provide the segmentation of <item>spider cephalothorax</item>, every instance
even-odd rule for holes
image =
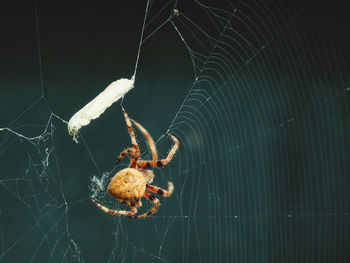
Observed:
[[[123,107],[122,108],[130,136],[133,147],[125,150],[119,155],[118,162],[127,154],[131,154],[130,164],[128,168],[123,169],[115,174],[108,186],[108,193],[119,200],[123,204],[131,206],[131,211],[119,210],[112,210],[102,205],[92,198],[92,201],[105,212],[111,214],[118,214],[130,216],[132,218],[143,218],[151,215],[156,212],[160,205],[159,199],[153,196],[150,192],[156,193],[163,196],[169,196],[173,193],[174,187],[172,182],[168,182],[168,190],[165,190],[156,186],[150,185],[153,181],[154,175],[153,171],[145,168],[164,166],[170,162],[178,148],[179,142],[173,135],[167,134],[175,142],[166,159],[158,160],[158,156],[155,144],[151,136],[143,126],[135,121],[129,118]],[[140,152],[135,136],[131,122],[143,133],[147,141],[152,152],[152,160],[139,160]],[[143,197],[149,199],[154,205],[152,209],[145,213],[139,216],[135,216],[138,207],[142,206],[141,199]]]

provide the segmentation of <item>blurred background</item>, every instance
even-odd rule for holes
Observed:
[[[130,139],[118,102],[97,119],[81,129],[77,145],[68,134],[66,121],[112,82],[120,78],[129,78],[133,75],[147,1],[13,1],[2,4],[0,19],[0,128],[8,128],[17,133],[0,130],[0,262],[176,262],[349,262],[349,204],[350,58],[349,1],[324,2],[286,1],[158,1],[149,1],[146,23],[134,88],[126,95],[123,104],[130,116],[144,126],[156,140],[160,157],[164,158],[173,143],[163,135],[167,131],[180,139],[180,148],[173,161],[167,166],[155,169],[155,185],[165,188],[167,180],[175,183],[175,193],[169,198],[160,197],[161,207],[155,216],[141,220],[104,214],[90,200],[93,176],[111,178],[118,170],[127,166],[127,159],[116,167],[115,162],[120,152],[130,146]],[[101,192],[98,200],[112,209],[123,209],[121,204]],[[143,159],[151,157],[142,135],[137,132]],[[145,199],[140,214],[151,207]],[[179,10],[180,16],[171,16],[174,8]]]

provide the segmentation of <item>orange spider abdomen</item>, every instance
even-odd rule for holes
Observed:
[[[139,200],[144,195],[146,187],[146,182],[145,178],[141,172],[136,169],[132,168],[125,168],[117,173],[112,179],[108,187],[108,193],[114,197],[121,200],[132,201]]]

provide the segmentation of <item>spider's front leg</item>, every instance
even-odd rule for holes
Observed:
[[[170,134],[164,134],[167,136],[171,138],[174,142],[174,144],[172,148],[168,154],[167,158],[160,160],[158,160],[155,164],[153,161],[143,160],[137,161],[137,165],[141,168],[145,169],[151,167],[159,167],[164,166],[170,162],[175,154],[179,146],[179,142],[176,137]]]
[[[133,124],[142,132],[146,139],[151,150],[152,154],[152,161],[148,161],[151,162],[154,166],[157,162],[158,158],[158,154],[156,148],[156,146],[152,137],[144,127],[140,124],[134,120],[132,119],[130,119]]]
[[[131,153],[132,156],[136,155],[135,154],[135,149],[133,148],[128,148],[126,149],[120,153],[119,158],[118,156],[117,164],[119,164],[122,158],[129,153]]]
[[[121,107],[125,118],[126,123],[128,127],[128,131],[130,136],[132,145],[133,145],[134,151],[131,158],[130,163],[130,168],[135,168],[136,164],[137,161],[140,155],[140,150],[136,140],[132,125],[127,113],[126,112],[123,106]]]

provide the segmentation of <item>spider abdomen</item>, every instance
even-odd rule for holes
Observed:
[[[146,186],[146,182],[145,178],[141,172],[136,169],[130,168],[125,168],[117,173],[112,179],[108,186],[108,190],[109,194],[118,199],[129,201],[133,201],[141,199],[145,192]]]

